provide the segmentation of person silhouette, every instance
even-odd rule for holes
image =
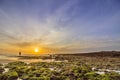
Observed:
[[[21,52],[19,52],[19,56],[21,56]]]

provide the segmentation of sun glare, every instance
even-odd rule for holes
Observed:
[[[35,53],[39,52],[39,49],[38,48],[35,48],[34,52],[37,52]]]

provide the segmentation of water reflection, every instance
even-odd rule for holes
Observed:
[[[17,57],[15,57],[11,56],[13,57],[7,56],[0,56],[0,63],[5,64],[11,62],[17,61],[21,61],[26,63],[37,62],[59,62],[61,61],[56,61],[53,59],[43,59],[45,60],[41,59],[20,59]]]

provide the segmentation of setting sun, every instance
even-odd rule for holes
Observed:
[[[37,52],[35,53],[39,52],[39,49],[38,48],[35,48],[34,52]]]

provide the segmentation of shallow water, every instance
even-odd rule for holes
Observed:
[[[116,70],[104,69],[97,69],[99,70],[95,73],[101,74],[105,74],[105,71],[112,72],[112,71],[120,74],[120,70]],[[92,68],[93,72],[96,68],[94,67]]]
[[[37,62],[59,62],[61,61],[56,61],[53,59],[44,59],[46,60],[40,59],[19,59],[18,57],[14,57],[4,56],[0,56],[0,63],[5,64],[10,63],[8,62],[21,61],[26,63]]]
[[[120,70],[116,70],[104,69],[99,69],[99,71],[105,71],[112,72],[116,72],[120,74]]]
[[[5,64],[10,62],[17,61],[19,59],[16,57],[2,56],[0,54],[0,63]]]
[[[4,68],[4,72],[2,73],[5,73],[9,71],[9,68]]]
[[[17,80],[23,80],[19,78],[18,78]]]

